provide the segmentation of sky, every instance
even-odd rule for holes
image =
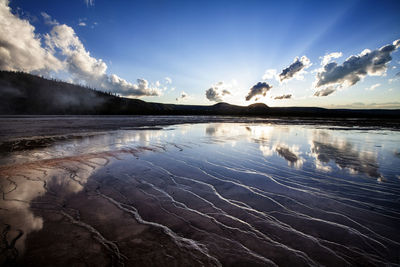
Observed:
[[[400,108],[400,1],[369,1],[365,0],[327,1],[127,1],[85,0],[56,1],[0,0],[0,69],[27,72],[89,86],[104,91],[110,91],[120,95],[152,102],[207,105],[223,102],[240,105],[248,105],[258,102],[273,106],[316,106],[330,108]]]

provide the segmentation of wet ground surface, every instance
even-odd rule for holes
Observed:
[[[37,137],[47,137],[60,136],[64,137],[68,134],[89,134],[93,132],[119,130],[132,130],[153,127],[159,128],[164,126],[182,124],[207,123],[258,123],[280,125],[312,125],[316,127],[323,126],[330,126],[336,129],[340,127],[343,129],[348,129],[361,128],[365,130],[378,130],[387,129],[400,131],[400,119],[384,119],[380,118],[376,119],[346,118],[310,118],[304,117],[300,118],[292,117],[271,117],[267,118],[259,117],[217,116],[0,116],[0,141],[18,140],[23,138],[34,139]]]
[[[30,123],[12,122],[1,125],[13,130],[3,134],[3,141],[0,145],[0,182],[2,197],[0,201],[1,252],[0,263],[4,265],[49,266],[312,266],[384,266],[400,264],[400,132],[390,128],[352,127],[348,125],[293,123],[259,120],[228,122],[216,117],[218,122],[180,125],[133,123],[107,128],[108,121],[86,122],[87,128],[73,128],[86,123],[80,121],[72,128],[53,126],[49,119],[25,118]],[[42,129],[42,133],[34,135],[29,130],[15,126],[29,124]]]

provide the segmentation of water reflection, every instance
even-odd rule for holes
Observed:
[[[400,141],[399,133],[391,133],[388,138],[381,134],[319,129],[314,127],[298,126],[227,123],[173,126],[163,130],[124,130],[79,137],[53,139],[44,146],[8,151],[0,156],[0,186],[4,198],[0,201],[0,220],[4,237],[0,246],[14,256],[16,249],[22,256],[28,236],[40,232],[44,236],[51,236],[51,232],[46,232],[45,225],[51,223],[45,212],[53,212],[64,218],[63,223],[79,226],[79,237],[88,232],[94,238],[77,245],[77,250],[100,243],[117,265],[143,257],[143,265],[165,264],[160,259],[180,258],[183,265],[192,265],[185,260],[192,256],[204,265],[233,264],[243,260],[244,264],[277,265],[344,265],[357,264],[351,259],[358,259],[364,265],[381,265],[396,262],[393,251],[398,251],[400,236],[396,228],[400,220],[398,198],[400,191],[399,169],[400,159],[392,150]],[[156,257],[144,257],[143,250],[158,253]],[[138,253],[135,259],[128,259],[132,253]],[[371,177],[386,183],[376,183]],[[5,256],[4,252],[0,257],[0,264]],[[3,147],[16,147],[10,144]],[[36,139],[35,144],[43,142]]]
[[[288,144],[281,140],[284,134],[290,134],[290,127],[275,127],[271,125],[266,125],[262,126],[258,125],[247,125],[247,126],[232,124],[213,124],[206,127],[206,134],[211,136],[214,138],[222,137],[229,138],[232,140],[238,140],[252,142],[259,144],[259,149],[265,157],[269,157],[275,154],[286,160],[289,166],[300,168],[304,162],[304,158],[300,157],[301,153],[298,146],[294,144],[290,146]]]
[[[302,167],[304,160],[303,158],[299,156],[300,152],[299,153],[299,149],[297,146],[293,146],[290,148],[283,144],[280,144],[276,146],[275,151],[282,157],[287,160],[289,165],[298,168]]]
[[[163,132],[159,131],[122,131],[117,133],[76,136],[70,139],[64,137],[50,138],[46,137],[42,140],[37,140],[33,142],[47,144],[35,147],[30,146],[27,150],[21,146],[19,150],[4,151],[0,160],[3,164],[0,168],[0,187],[3,197],[0,203],[0,221],[2,229],[6,233],[6,237],[0,245],[6,250],[11,251],[15,249],[23,254],[25,239],[30,232],[42,230],[43,225],[43,219],[35,215],[32,209],[35,200],[46,194],[54,195],[59,199],[71,194],[75,194],[83,190],[90,176],[110,162],[110,160],[118,158],[122,155],[130,154],[136,157],[140,152],[149,150],[154,151],[158,147],[146,147],[150,140],[154,143],[158,141]],[[28,142],[17,141],[20,145]],[[0,264],[2,261],[2,255],[0,255]],[[55,202],[56,207],[61,204]],[[59,143],[53,143],[58,139]]]
[[[326,131],[322,130],[302,128],[299,127],[293,131],[288,127],[280,127],[268,125],[264,126],[256,125],[218,124],[214,124],[206,126],[206,134],[214,139],[219,141],[224,140],[232,142],[234,140],[239,141],[253,142],[259,145],[259,149],[266,158],[277,155],[286,160],[289,166],[297,168],[301,168],[306,161],[305,155],[308,155],[308,160],[313,161],[316,169],[321,171],[328,172],[333,171],[332,162],[340,169],[346,170],[353,174],[364,174],[383,182],[383,177],[379,170],[379,165],[377,159],[377,154],[371,151],[363,150],[363,147],[356,147],[348,140],[343,136],[333,136]],[[376,149],[381,146],[375,146]]]
[[[43,225],[43,218],[34,215],[31,207],[34,202],[33,200],[47,193],[56,194],[67,194],[76,193],[82,190],[91,174],[101,167],[108,161],[105,156],[99,155],[86,155],[86,156],[44,160],[42,161],[24,164],[20,164],[7,167],[0,167],[0,185],[3,197],[0,203],[0,220],[3,229],[7,235],[2,241],[10,243],[19,231],[24,234],[19,237],[18,242],[14,242],[15,247],[21,254],[24,250],[24,243],[26,238],[29,233],[42,229]],[[15,248],[8,246],[8,250]]]
[[[313,138],[311,141],[311,149],[310,147],[311,154],[315,159],[317,168],[329,171],[332,168],[328,165],[330,161],[334,162],[340,169],[345,169],[354,175],[359,173],[368,175],[370,177],[376,178],[382,181],[383,177],[379,170],[376,153],[368,151],[361,151],[348,141],[344,139],[335,138],[331,135],[322,131],[314,131]]]

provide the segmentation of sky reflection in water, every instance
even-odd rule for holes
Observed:
[[[201,204],[196,212],[202,216],[212,216],[217,220],[229,214],[230,221],[236,217],[241,220],[234,223],[235,227],[245,229],[249,226],[240,226],[244,220],[258,231],[264,231],[275,241],[295,248],[296,232],[289,231],[287,236],[275,238],[273,232],[284,229],[287,224],[305,234],[340,244],[344,240],[338,240],[324,232],[343,235],[341,227],[332,226],[331,222],[368,233],[369,242],[388,242],[387,248],[399,246],[400,234],[390,229],[399,221],[400,208],[398,197],[400,193],[400,159],[399,155],[400,133],[390,131],[344,130],[320,127],[226,123],[171,126],[161,130],[124,130],[100,133],[77,138],[45,143],[36,148],[15,150],[2,156],[0,170],[4,198],[0,203],[0,220],[12,226],[8,238],[17,237],[20,229],[24,234],[15,245],[19,251],[24,251],[24,243],[28,234],[42,230],[46,216],[35,211],[43,209],[39,203],[51,195],[62,202],[69,196],[91,191],[91,179],[101,188],[118,187],[118,183],[114,185],[113,179],[137,184],[129,194],[135,195],[138,188],[161,203],[181,200],[179,205],[175,203],[168,214],[183,204],[189,212],[193,212],[199,199],[221,213],[202,210],[205,204]],[[137,200],[135,208],[142,217],[176,231],[178,235],[191,239],[182,225],[179,229],[163,216],[146,213],[145,203]],[[257,214],[262,212],[274,219],[266,219],[262,227],[241,213]],[[355,241],[363,236],[359,233],[352,237],[360,250],[371,252]],[[217,252],[208,260],[224,260],[223,252]],[[279,263],[281,259],[274,254],[265,257]],[[205,237],[196,240],[208,247],[209,240]],[[96,191],[108,199],[116,199],[114,195]],[[317,256],[312,257],[310,251],[305,251],[312,261],[319,260]],[[183,197],[182,192],[191,193],[192,197]],[[238,213],[231,209],[245,209]],[[155,214],[163,214],[164,208]],[[226,218],[220,221],[228,225]],[[365,261],[370,262],[377,260],[372,258]],[[55,205],[53,209],[64,209]],[[222,199],[225,204],[218,204]],[[287,252],[278,252],[283,255]]]

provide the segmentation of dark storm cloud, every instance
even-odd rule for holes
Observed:
[[[284,80],[293,78],[294,76],[304,69],[310,66],[310,62],[308,58],[305,56],[304,56],[299,59],[300,58],[295,58],[294,62],[288,67],[282,70],[282,71],[279,75],[280,80],[281,82]]]
[[[285,99],[289,99],[293,96],[290,94],[285,95],[277,96],[273,99],[280,100]]]
[[[265,82],[258,82],[257,84],[250,88],[250,90],[247,96],[246,97],[246,101],[248,101],[252,98],[257,95],[260,95],[265,96],[268,91],[273,87],[271,86]]]
[[[391,53],[400,47],[400,40],[396,40],[391,44],[386,45],[376,50],[371,51],[369,50],[364,50],[361,54],[352,56],[347,59],[340,66],[337,62],[332,62],[325,65],[323,67],[316,75],[316,87],[332,84],[346,84],[347,86],[351,86],[355,84],[367,75],[382,75],[386,72],[388,63],[392,60]]]
[[[316,92],[315,92],[314,96],[318,96],[316,97],[323,96],[327,96],[335,92],[336,90],[337,89],[333,86],[328,86],[330,87],[327,87]]]

